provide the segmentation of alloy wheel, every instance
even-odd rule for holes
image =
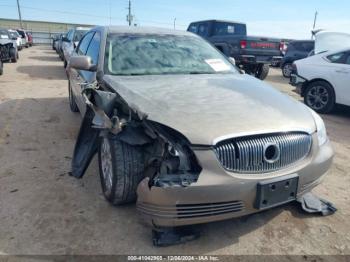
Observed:
[[[306,101],[308,106],[317,111],[318,110],[320,110],[327,106],[327,105],[329,101],[329,95],[328,91],[325,87],[321,86],[315,86],[311,88],[306,95]]]

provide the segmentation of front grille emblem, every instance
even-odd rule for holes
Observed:
[[[264,151],[263,157],[264,155],[264,161],[271,164],[275,163],[280,160],[280,154],[281,154],[279,145],[276,143],[267,143],[264,147]]]

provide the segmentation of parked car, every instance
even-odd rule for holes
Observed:
[[[350,73],[350,34],[337,32],[330,32],[325,31],[315,34],[315,44],[314,55],[304,59],[294,62],[291,77],[291,84],[296,87],[296,92],[300,94],[304,99],[305,104],[314,110],[320,113],[330,113],[334,108],[336,104],[350,105],[350,95],[349,91]]]
[[[105,199],[115,205],[119,205],[137,200],[137,207],[147,221],[158,230],[169,227],[189,225],[233,218],[257,212],[292,201],[308,201],[304,196],[318,184],[331,165],[333,153],[322,119],[305,105],[277,91],[265,83],[240,71],[220,52],[199,36],[186,32],[165,29],[120,27],[98,27],[87,32],[73,52],[67,67],[70,110],[74,112],[80,111],[83,119],[72,159],[72,176],[82,178],[93,156],[97,151],[102,189]],[[154,244],[165,244],[160,234]],[[304,207],[315,207],[308,203]],[[315,202],[321,206],[323,202]]]
[[[25,30],[21,29],[17,29],[17,31],[21,37],[22,41],[22,46],[28,48],[29,46],[28,41],[28,37]]]
[[[64,60],[62,47],[63,43],[63,38],[67,37],[66,36],[66,34],[60,34],[59,38],[57,42],[56,48],[56,52],[57,52],[59,56],[62,61]]]
[[[56,50],[57,46],[57,43],[59,39],[59,34],[57,34],[53,36],[52,39],[52,49],[55,50]]]
[[[249,74],[253,75],[261,80],[265,79],[269,71],[269,65],[275,61],[280,61],[282,58],[280,51],[281,39],[270,38],[266,37],[247,36],[247,31],[246,24],[237,22],[214,20],[208,20],[206,21],[200,21],[191,23],[188,28],[188,31],[197,34],[201,36],[210,42],[228,57],[233,57],[235,60],[238,66],[245,70]]]
[[[16,30],[9,29],[8,31],[11,39],[16,39],[17,48],[19,51],[22,50],[23,47],[22,44],[21,36],[19,34]]]
[[[64,67],[66,68],[68,62],[71,55],[71,54],[76,47],[79,42],[84,35],[91,28],[82,27],[78,27],[72,29],[68,31],[66,36],[62,38],[62,47],[63,55]]]
[[[18,51],[16,41],[15,39],[11,39],[9,32],[8,33],[7,29],[1,29],[0,27],[0,42],[1,56],[1,60],[4,61],[10,61],[16,63],[19,57],[18,55]]]
[[[33,44],[33,37],[31,33],[27,32],[26,33],[28,40],[28,45],[30,48]]]
[[[292,66],[293,62],[307,57],[314,48],[314,41],[312,40],[300,40],[296,41],[293,41],[289,43],[286,54],[285,55],[282,60],[281,65],[282,73],[284,77],[289,78],[291,74],[292,70]]]
[[[325,52],[302,60],[297,61],[293,64],[294,70],[291,79],[291,84],[297,87],[297,92],[304,98],[305,104],[314,110],[320,113],[330,113],[334,108],[336,104],[341,104],[350,106],[350,89],[349,85],[350,81],[350,47],[345,49]]]
[[[1,59],[1,49],[0,51],[0,75],[3,75],[3,63]]]

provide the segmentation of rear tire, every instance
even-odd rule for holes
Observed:
[[[106,137],[101,138],[98,154],[100,179],[103,193],[107,201],[114,205],[120,205],[130,203],[135,201],[137,197],[136,193],[137,187],[144,177],[144,163],[142,151],[140,147],[132,146],[121,141],[115,136],[110,134]]]
[[[255,75],[258,79],[263,80],[267,77],[270,68],[268,64],[261,64],[257,66],[257,70],[255,74]]]
[[[317,81],[310,83],[307,87],[304,94],[304,103],[308,106],[315,111],[319,113],[325,114],[329,113],[334,109],[335,105],[335,93],[333,87],[328,83],[324,81]]]
[[[68,83],[69,99],[69,103],[70,109],[71,111],[77,113],[75,112],[79,112],[79,109],[76,103],[74,93],[73,95],[73,91],[71,87],[70,80]]]
[[[0,59],[0,75],[4,74],[3,73],[3,63]]]

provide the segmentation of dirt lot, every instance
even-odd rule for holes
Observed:
[[[62,63],[54,51],[47,47],[34,47],[21,51],[18,64],[5,64],[5,71],[0,80],[0,254],[179,254],[350,254],[350,189],[350,177],[348,173],[350,169],[350,109],[342,108],[332,115],[324,117],[336,154],[333,166],[323,183],[314,191],[331,201],[340,209],[335,215],[327,217],[314,216],[303,213],[298,205],[292,204],[250,216],[201,226],[203,235],[199,240],[182,245],[165,248],[156,248],[152,246],[150,229],[141,224],[134,205],[117,208],[110,206],[104,199],[100,189],[97,165],[95,158],[83,180],[77,180],[69,176],[71,155],[81,120],[80,116],[69,111],[67,95],[67,82]],[[299,99],[277,69],[272,71],[267,81],[280,90]]]

